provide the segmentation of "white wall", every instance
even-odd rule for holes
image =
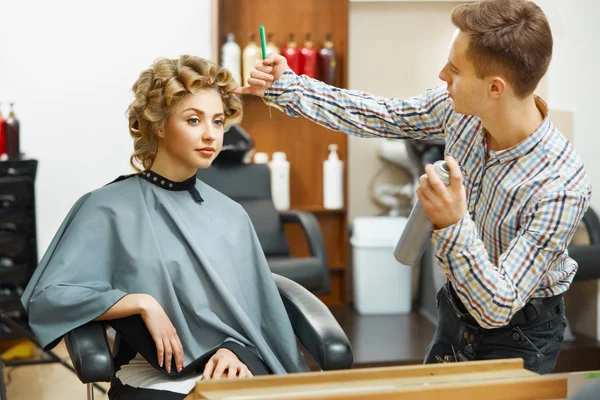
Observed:
[[[548,92],[548,100],[550,107],[570,110],[574,111],[574,146],[583,159],[593,188],[592,205],[596,211],[600,212],[600,159],[597,155],[600,148],[600,139],[597,115],[598,102],[597,95],[600,91],[600,82],[597,77],[600,64],[600,26],[597,21],[600,16],[600,2],[593,0],[575,0],[567,2],[558,0],[539,0],[538,4],[542,7],[548,16],[554,34],[554,54],[547,78]]]
[[[597,119],[598,105],[597,95],[600,91],[600,82],[597,77],[600,60],[600,26],[597,21],[600,16],[600,3],[594,0],[576,0],[567,2],[558,0],[539,0],[538,3],[548,15],[553,32],[555,42],[553,59],[547,78],[548,102],[551,107],[572,110],[574,117],[574,146],[583,159],[592,185],[592,195],[591,206],[600,213],[600,159],[597,155],[600,148],[600,139]],[[567,293],[566,300],[568,315],[574,331],[600,340],[600,281],[575,282]]]
[[[382,96],[406,98],[423,93],[427,89],[443,83],[437,76],[446,61],[451,38],[454,28],[450,20],[450,12],[459,3],[403,2],[351,2],[349,12],[349,55],[348,59],[349,71],[348,85],[350,89],[360,90]],[[377,150],[383,139],[349,137],[348,150],[348,174],[351,178],[348,182],[348,216],[350,223],[355,217],[381,214],[385,209],[372,202],[369,189],[370,183],[377,172],[384,164],[377,155]],[[398,169],[391,167],[377,179],[377,183],[406,183],[411,179]],[[408,211],[410,211],[410,202],[407,198]]]
[[[21,122],[21,149],[30,157],[39,160],[39,170],[36,184],[39,251],[43,253],[72,204],[83,194],[107,183],[119,175],[132,172],[128,162],[132,149],[132,141],[128,132],[125,111],[132,97],[130,89],[142,70],[150,66],[154,59],[165,56],[174,58],[186,53],[211,58],[212,44],[211,0],[175,0],[168,2],[157,0],[106,0],[94,2],[70,0],[4,1],[0,1],[0,102],[16,100],[16,110]]]

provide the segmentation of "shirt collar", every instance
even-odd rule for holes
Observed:
[[[501,162],[507,162],[520,157],[526,154],[542,140],[550,129],[551,125],[548,113],[548,106],[540,97],[535,96],[535,102],[543,117],[543,121],[536,131],[514,146],[498,151],[489,151],[489,155],[490,159],[496,159]]]

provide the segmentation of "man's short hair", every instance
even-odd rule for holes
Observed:
[[[493,75],[503,76],[509,83],[518,97],[523,98],[532,93],[546,72],[552,56],[553,40],[548,20],[542,10],[534,2],[523,0],[484,0],[457,6],[452,12],[451,18],[454,25],[469,36],[470,40],[467,57],[473,64],[478,78],[484,78]]]

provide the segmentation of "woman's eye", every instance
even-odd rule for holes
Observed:
[[[222,126],[224,122],[222,121],[224,120],[216,120],[215,119],[214,124],[218,126]]]
[[[188,119],[188,122],[193,125],[199,124],[200,122],[201,121],[197,118],[192,118]]]

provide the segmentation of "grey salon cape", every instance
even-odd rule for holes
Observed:
[[[29,317],[30,326],[44,347],[51,348],[69,331],[97,318],[127,294],[144,293],[151,295],[160,303],[176,329],[183,346],[186,365],[227,340],[235,340],[258,353],[275,374],[308,370],[299,351],[294,333],[250,219],[240,205],[194,177],[192,185],[200,199],[196,198],[187,190],[177,191],[167,190],[148,181],[138,174],[126,178],[86,194],[77,201],[62,224],[35,272],[21,299]]]

